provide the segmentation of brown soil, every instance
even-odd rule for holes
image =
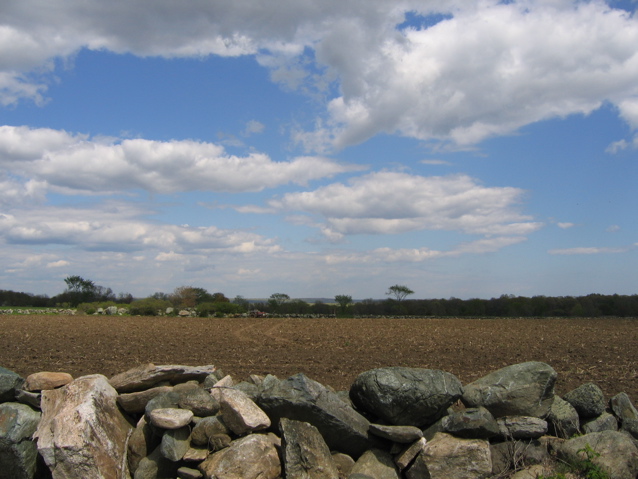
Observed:
[[[546,362],[558,372],[557,393],[562,394],[586,382],[596,382],[608,398],[623,391],[638,403],[638,319],[313,319],[225,319],[18,315],[0,317],[0,365],[24,376],[39,371],[64,371],[76,376],[99,373],[108,377],[143,363],[198,365],[214,364],[237,379],[244,379],[250,374],[271,373],[283,378],[299,372],[336,389],[347,389],[359,373],[376,367],[401,366],[440,369],[454,374],[465,384],[504,366],[532,360]]]

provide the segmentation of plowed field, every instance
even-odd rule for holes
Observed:
[[[546,362],[558,372],[557,393],[562,394],[585,382],[597,382],[608,398],[624,390],[638,405],[638,319],[286,319],[222,319],[88,316],[15,316],[0,316],[0,365],[24,376],[39,371],[65,371],[75,376],[98,373],[109,377],[142,363],[198,365],[213,364],[239,380],[251,374],[271,373],[283,378],[299,372],[336,389],[347,389],[358,374],[369,369],[388,366],[402,366],[439,369],[453,373],[465,384],[503,366],[532,360]]]

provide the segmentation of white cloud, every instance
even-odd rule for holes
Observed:
[[[243,135],[245,136],[249,136],[254,134],[258,134],[263,132],[265,128],[264,124],[258,121],[254,120],[250,120],[246,125],[245,130],[244,128]]]
[[[609,254],[624,253],[628,251],[628,248],[620,248],[598,247],[574,247],[576,248],[557,249],[553,249],[548,251],[549,254],[556,255],[581,255],[604,254]]]
[[[91,139],[84,135],[74,135],[61,131],[23,127],[0,126],[0,166],[18,175],[28,176],[34,179],[25,189],[30,191],[0,194],[0,198],[34,195],[42,190],[45,183],[52,188],[68,192],[108,193],[139,188],[150,192],[165,193],[185,191],[248,192],[272,188],[288,183],[305,184],[309,181],[360,168],[340,164],[327,158],[311,156],[298,157],[288,161],[274,161],[265,154],[253,153],[243,157],[228,154],[223,147],[215,144],[189,140],[164,142],[141,139]]]
[[[281,249],[274,241],[253,232],[239,229],[224,229],[213,226],[197,227],[157,224],[142,219],[149,212],[130,205],[108,202],[92,209],[54,207],[50,206],[28,211],[16,211],[12,214],[0,214],[0,241],[8,244],[43,245],[64,245],[87,251],[157,251],[157,260],[165,260],[176,254],[212,253],[237,254],[248,254],[258,252],[276,252]]]
[[[617,232],[621,230],[621,227],[618,225],[610,225],[606,230],[607,232],[611,232],[613,233]]]
[[[574,223],[566,222],[558,222],[557,225],[559,228],[564,229],[568,229],[574,227],[575,225]]]
[[[520,202],[523,193],[520,189],[508,187],[484,187],[468,176],[458,175],[439,177],[426,177],[394,172],[378,172],[351,179],[348,184],[336,183],[311,191],[285,194],[282,198],[269,200],[270,207],[281,210],[302,211],[324,218],[326,234],[334,235],[375,234],[390,234],[421,230],[453,230],[465,233],[496,236],[509,235],[526,235],[538,229],[541,225],[518,212],[515,205]]]
[[[71,0],[64,2],[25,0],[4,5],[0,34],[0,102],[10,104],[22,97],[41,99],[48,80],[41,74],[53,70],[54,59],[69,58],[83,47],[144,56],[184,57],[256,55],[261,64],[272,70],[273,79],[304,91],[324,89],[336,80],[341,93],[328,103],[325,120],[312,132],[297,132],[296,137],[315,152],[329,145],[341,147],[360,142],[380,132],[395,133],[419,139],[449,141],[465,147],[491,136],[509,134],[522,126],[545,119],[592,112],[606,101],[618,106],[621,115],[634,129],[637,123],[638,71],[638,17],[620,9],[612,9],[603,1],[590,2],[521,0],[510,2],[490,0],[479,2],[430,0],[423,1],[347,0],[256,2],[247,0],[177,3],[161,0],[150,5],[140,0],[105,5]],[[408,11],[416,15],[445,14],[447,18],[430,27],[409,26],[398,30]]]

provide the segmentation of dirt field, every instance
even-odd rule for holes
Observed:
[[[244,379],[250,374],[271,373],[283,378],[299,372],[336,389],[347,389],[359,373],[376,367],[403,366],[439,369],[453,373],[465,384],[503,366],[532,360],[546,362],[558,372],[557,393],[562,394],[583,383],[592,381],[598,384],[608,397],[625,390],[638,405],[638,319],[383,319],[224,319],[72,316],[17,316],[0,316],[0,365],[24,376],[37,371],[64,371],[76,376],[99,373],[109,377],[142,363],[199,365],[214,364],[237,379]]]

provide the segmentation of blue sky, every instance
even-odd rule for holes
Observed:
[[[636,294],[638,254],[638,46],[637,2],[534,0],[503,2],[342,0],[261,2],[204,0],[186,3],[130,1],[106,6],[75,1],[20,0],[3,3],[0,15],[0,288],[52,295],[63,291],[66,276],[78,274],[108,288],[140,297],[186,285],[248,297],[266,297],[278,291],[294,297],[329,297],[345,293],[357,298],[382,298],[390,285],[408,284],[417,298],[608,294]]]

